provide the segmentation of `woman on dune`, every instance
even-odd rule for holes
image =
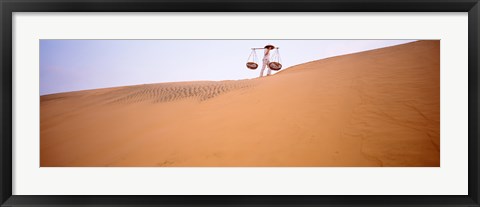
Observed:
[[[270,50],[274,49],[274,46],[272,45],[267,45],[264,47],[265,49],[263,61],[263,64],[259,78],[263,76],[263,73],[266,67],[268,67],[267,76],[271,75],[271,70],[269,66],[268,65],[270,62]]]

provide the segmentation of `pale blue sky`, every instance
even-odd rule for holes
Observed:
[[[63,92],[131,85],[166,82],[201,80],[233,80],[254,78],[258,77],[260,70],[248,70],[245,65],[252,47],[262,47],[268,44],[272,44],[280,48],[283,69],[306,62],[325,58],[411,42],[416,40],[40,40],[40,95]],[[257,51],[258,58],[260,62],[263,56],[262,51]]]

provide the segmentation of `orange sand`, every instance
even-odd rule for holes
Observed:
[[[41,96],[41,125],[41,167],[60,166],[381,166],[439,166],[440,99],[440,41],[420,41],[412,43],[305,63],[284,70],[272,76],[248,80],[162,83],[73,92]]]

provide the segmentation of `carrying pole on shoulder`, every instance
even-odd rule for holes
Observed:
[[[265,49],[267,48],[250,48],[253,50],[258,50]],[[276,48],[272,48],[275,49],[281,49],[278,47],[274,47]]]

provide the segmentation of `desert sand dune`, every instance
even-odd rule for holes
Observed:
[[[201,81],[151,84],[63,93],[41,96],[40,144],[41,166],[165,166],[188,167],[195,166],[237,166],[241,167],[270,166],[440,166],[440,41],[418,41],[412,43],[309,62],[289,68],[269,77],[232,81]]]

